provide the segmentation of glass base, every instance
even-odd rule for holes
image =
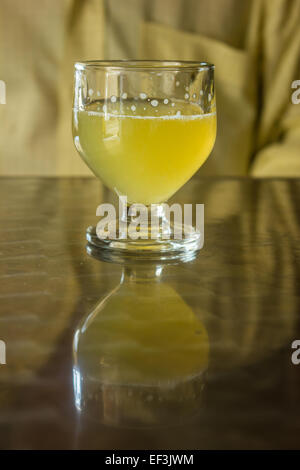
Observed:
[[[124,258],[131,257],[142,259],[180,259],[201,249],[204,241],[203,229],[197,231],[190,225],[182,223],[181,210],[179,211],[180,217],[176,220],[171,221],[170,216],[166,212],[166,206],[162,204],[151,205],[151,207],[136,204],[131,206],[125,205],[120,206],[120,217],[103,218],[96,227],[88,227],[86,237],[89,243],[90,247],[103,251],[110,251],[120,255]]]
[[[103,251],[113,251],[117,255],[128,257],[137,257],[140,259],[180,259],[193,254],[202,248],[203,244],[203,240],[201,234],[197,232],[192,233],[187,236],[184,236],[181,240],[177,239],[163,239],[159,238],[155,239],[140,239],[134,240],[130,238],[120,239],[102,239],[97,236],[96,227],[89,226],[86,233],[86,238],[95,254],[95,249]]]

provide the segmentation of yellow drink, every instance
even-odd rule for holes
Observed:
[[[216,133],[216,113],[204,114],[199,106],[185,102],[174,102],[160,103],[156,100],[140,102],[127,100],[121,103],[117,101],[104,106],[95,102],[84,110],[75,110],[73,116],[73,131],[75,146],[85,161],[94,173],[98,177],[110,188],[116,191],[120,195],[126,195],[129,203],[140,203],[147,204],[164,202],[170,198],[200,167],[208,157],[214,145]]]
[[[209,364],[210,348],[208,334],[204,324],[191,308],[170,284],[138,278],[136,282],[127,279],[127,275],[122,284],[97,305],[94,311],[86,318],[77,331],[74,342],[74,364],[77,407],[94,418],[98,417],[108,424],[129,426],[133,425],[146,426],[161,423],[180,423],[199,411],[199,400],[205,381],[205,374]]]
[[[145,386],[156,385],[164,386],[188,381],[202,373],[207,369],[209,360],[209,341],[208,334],[204,325],[191,308],[170,285],[163,283],[142,283],[126,282],[98,305],[82,329],[78,352],[82,369],[89,370],[89,376],[96,376],[102,383]]]

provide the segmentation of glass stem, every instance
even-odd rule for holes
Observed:
[[[165,203],[146,205],[136,203],[134,204],[120,204],[119,209],[119,233],[125,239],[125,234],[130,235],[134,230],[138,232],[141,238],[157,240],[155,239],[169,239],[172,231],[170,221],[166,214]]]
[[[124,266],[121,277],[121,284],[127,282],[142,283],[149,282],[151,283],[156,282],[160,282],[163,269],[163,265],[159,264],[147,263],[139,265]]]

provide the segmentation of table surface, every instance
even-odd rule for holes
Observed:
[[[79,448],[114,449],[165,449],[300,448],[300,367],[291,362],[291,343],[300,337],[299,293],[300,179],[253,180],[246,178],[200,178],[196,176],[175,195],[174,201],[205,204],[205,245],[194,261],[164,267],[156,287],[149,282],[154,295],[147,305],[153,312],[149,333],[156,326],[160,335],[152,355],[142,347],[132,349],[132,356],[126,357],[126,341],[131,333],[137,342],[140,332],[129,333],[128,326],[149,293],[136,294],[134,312],[126,291],[118,289],[123,266],[94,259],[87,255],[85,247],[85,227],[98,221],[94,213],[98,204],[112,198],[96,179],[4,178],[0,180],[0,339],[6,342],[6,364],[0,365],[0,449],[74,449]],[[73,340],[78,327],[93,311],[95,304],[97,312],[112,310],[111,315],[130,316],[123,330],[116,322],[104,335],[91,321],[89,331],[95,342],[77,354],[89,354],[86,360],[73,355]],[[162,316],[167,316],[175,298],[175,315],[185,332],[189,322],[197,322],[208,335],[201,369],[196,351],[181,342],[172,325],[166,329],[158,311],[161,300]],[[144,362],[151,372],[151,382],[145,370],[134,370],[137,383],[130,383],[129,367],[143,367]],[[74,407],[80,393],[85,394],[81,413]],[[102,357],[110,357],[104,370],[96,376]],[[171,343],[177,350],[177,356],[168,356]],[[199,375],[188,376],[198,363]],[[74,369],[78,361],[85,370]],[[170,302],[163,307],[164,295]],[[75,395],[73,384],[77,379],[77,386]],[[115,352],[120,342],[121,352]]]

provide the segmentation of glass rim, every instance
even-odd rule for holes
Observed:
[[[76,70],[83,71],[83,70],[94,69],[118,71],[126,70],[143,71],[158,71],[156,70],[165,71],[196,71],[215,70],[215,65],[211,63],[203,61],[197,61],[153,60],[87,60],[83,61],[75,62],[74,66]]]

